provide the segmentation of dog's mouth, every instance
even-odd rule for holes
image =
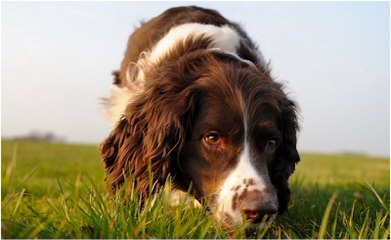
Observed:
[[[271,222],[275,219],[277,214],[275,213],[262,213],[258,211],[245,211],[247,212],[242,212],[242,216],[246,219],[246,223],[247,222],[254,225],[266,225]]]
[[[240,232],[245,234],[246,238],[257,238],[259,234],[268,229],[272,226],[274,220],[277,214],[270,215],[266,215],[260,220],[244,220],[244,216],[242,221],[236,220],[228,214],[223,214],[222,213],[223,217],[216,217],[216,213],[213,215],[221,228],[225,230],[230,238],[236,238],[237,234]]]
[[[239,229],[241,229],[245,231],[247,237],[256,237],[259,232],[266,228],[269,228],[274,220],[276,219],[277,213],[274,211],[245,210],[236,209],[236,212],[230,213],[223,211],[219,208],[218,200],[219,194],[213,194],[200,200],[206,204],[206,209],[208,214],[212,215],[215,220],[220,226],[223,229],[229,232],[234,232]]]
[[[265,214],[261,215],[261,213],[257,212],[252,212],[242,213],[240,218],[236,218],[227,213],[216,212],[216,205],[212,205],[212,206],[208,204],[207,208],[207,212],[214,217],[216,221],[224,225],[224,229],[231,230],[235,228],[236,226],[244,224],[248,225],[249,228],[255,230],[255,229],[259,230],[268,226],[274,221],[277,215],[276,213],[272,214]]]

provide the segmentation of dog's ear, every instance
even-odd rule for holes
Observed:
[[[282,105],[281,126],[283,137],[283,139],[276,156],[275,161],[272,167],[272,183],[276,186],[277,190],[277,194],[279,201],[279,212],[281,213],[287,210],[289,199],[290,201],[290,190],[288,182],[289,178],[294,171],[296,163],[300,162],[300,157],[296,147],[297,143],[297,133],[299,130],[299,125],[297,119],[297,115],[295,103],[290,100],[286,99]]]
[[[130,149],[124,144],[128,141],[136,141],[137,135],[131,134],[130,130],[131,128],[126,118],[122,118],[121,120],[117,122],[114,128],[110,134],[100,145],[100,152],[107,172],[105,181],[108,189],[111,188],[115,190],[117,186],[120,186],[125,180],[125,175],[129,173],[129,163],[131,156],[137,154],[141,154],[141,149]]]
[[[197,90],[193,87],[184,83],[180,85],[174,81],[182,80],[171,79],[168,81],[162,79],[145,87],[144,91],[138,95],[128,105],[123,116],[117,123],[111,133],[103,142],[100,146],[101,155],[103,159],[106,169],[106,181],[107,187],[114,190],[122,185],[127,177],[132,176],[135,181],[137,189],[142,197],[146,197],[151,194],[150,183],[152,182],[156,190],[162,185],[169,174],[173,163],[179,161],[178,157],[185,138],[185,130],[188,126],[194,107],[194,100]]]

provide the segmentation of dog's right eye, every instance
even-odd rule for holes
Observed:
[[[224,148],[222,139],[221,135],[217,132],[210,132],[205,135],[204,134],[203,140],[205,144],[209,147],[215,148],[215,149],[219,150],[223,150]]]
[[[209,144],[212,145],[216,145],[220,143],[220,135],[216,132],[211,132],[209,133],[204,136],[204,141]]]

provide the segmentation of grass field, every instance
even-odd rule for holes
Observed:
[[[135,194],[127,194],[128,200],[126,205],[119,193],[115,198],[107,198],[103,182],[104,172],[96,146],[22,141],[2,141],[2,215],[2,238],[242,238],[246,237],[269,238],[390,238],[390,160],[365,156],[301,154],[302,160],[291,180],[292,196],[288,212],[280,216],[271,224],[251,234],[245,231],[246,223],[230,231],[222,229],[206,212],[205,208],[197,208],[184,204],[174,207],[169,205],[162,194],[158,196],[158,203],[140,209]]]

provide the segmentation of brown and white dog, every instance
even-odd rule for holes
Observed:
[[[109,188],[114,190],[123,185],[126,178],[132,175],[143,197],[153,194],[149,186],[149,177],[153,175],[157,189],[163,186],[168,176],[172,176],[175,189],[186,191],[192,184],[195,198],[206,202],[213,215],[230,223],[240,222],[245,219],[251,222],[260,222],[264,216],[271,217],[286,210],[290,195],[288,180],[300,158],[296,148],[298,126],[295,103],[284,94],[282,84],[273,81],[269,67],[257,47],[239,25],[229,21],[213,10],[191,6],[174,8],[168,10],[137,28],[130,37],[120,70],[116,72],[111,97],[106,100],[107,112],[116,126],[101,145],[101,153],[107,172],[106,181]]]

